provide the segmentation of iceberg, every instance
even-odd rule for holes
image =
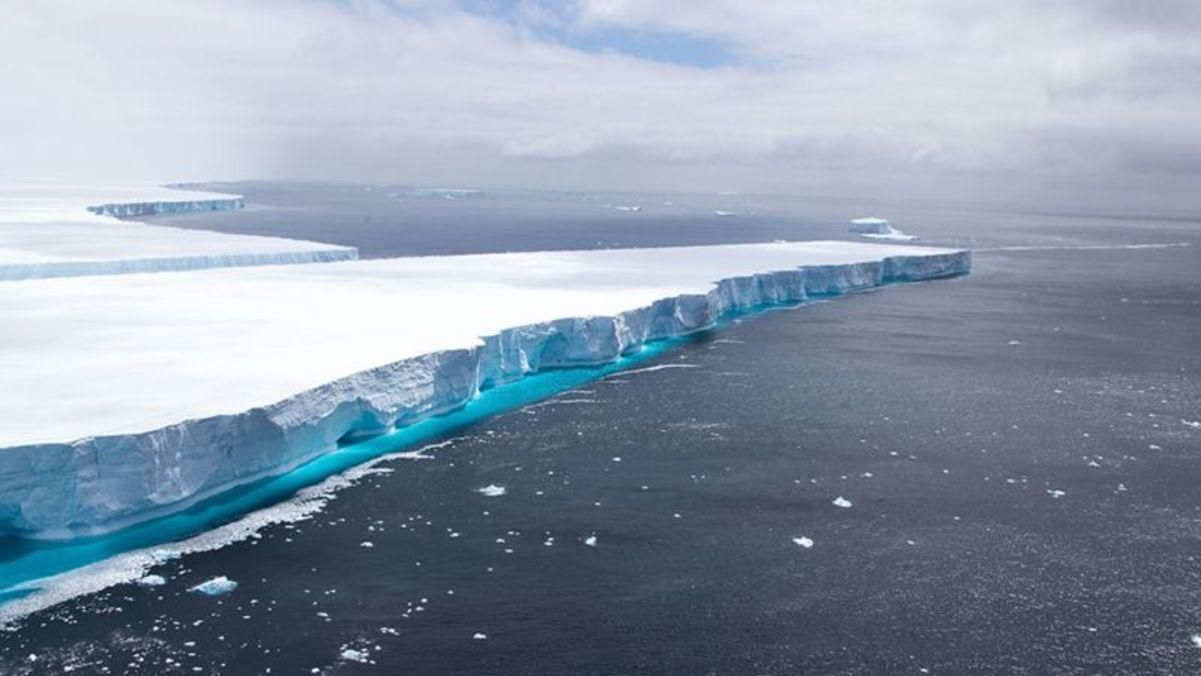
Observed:
[[[729,313],[826,298],[894,283],[953,277],[970,271],[970,251],[849,242],[776,242],[760,244],[448,256],[163,272],[150,285],[136,275],[6,281],[0,299],[0,371],[6,375],[0,394],[0,532],[25,537],[59,538],[102,533],[186,508],[198,500],[263,477],[286,472],[353,439],[362,439],[457,409],[486,389],[542,370],[611,363],[651,342],[705,329]]]
[[[852,220],[849,231],[865,238],[889,241],[898,241],[902,242],[915,241],[918,237],[907,234],[895,228],[885,219],[874,217],[866,217]]]
[[[190,592],[198,593],[208,596],[217,596],[230,593],[235,590],[238,585],[236,581],[231,580],[225,576],[218,576],[189,588]]]
[[[120,187],[11,182],[0,185],[0,281],[55,277],[122,274],[227,267],[326,262],[358,259],[356,248],[281,238],[229,234],[144,224],[117,219],[164,213],[234,210],[244,207],[242,196],[174,189],[156,186]]]

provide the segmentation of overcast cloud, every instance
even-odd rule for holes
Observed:
[[[956,0],[750,3],[743,0],[600,0],[521,2],[134,0],[83,2],[16,0],[0,8],[0,88],[0,174],[162,179],[283,177],[472,184],[534,184],[833,192],[893,188],[1031,183],[1101,187],[1119,184],[1184,189],[1201,175],[1201,2],[960,2]]]

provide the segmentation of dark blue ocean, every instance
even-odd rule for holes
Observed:
[[[876,214],[931,244],[975,248],[973,274],[952,280],[908,285],[742,318],[606,371],[571,371],[503,393],[429,427],[418,443],[424,454],[384,460],[339,489],[312,519],[266,526],[260,536],[165,563],[154,570],[167,584],[150,588],[124,584],[41,611],[0,634],[1,673],[441,673],[1092,674],[1201,673],[1201,216],[1022,206],[763,196],[435,190],[386,186],[236,183],[205,186],[247,195],[243,212],[158,216],[153,221],[183,227],[295,237],[358,246],[364,257],[849,237],[846,220]],[[412,450],[417,436],[382,438],[280,489],[278,497],[383,452]],[[220,574],[239,583],[229,595],[205,598],[186,589]],[[10,544],[0,566],[28,553]]]

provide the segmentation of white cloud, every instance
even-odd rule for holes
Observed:
[[[1120,177],[1129,172],[1193,173],[1198,169],[1170,149],[1200,145],[1195,121],[1201,101],[1194,69],[1201,49],[1180,23],[1197,20],[1187,3],[1133,16],[1123,3],[1071,2],[1049,9],[1031,2],[962,3],[945,0],[834,3],[653,0],[584,0],[571,4],[526,1],[507,15],[481,15],[433,2],[272,2],[119,0],[89,4],[50,0],[6,7],[0,27],[0,81],[7,98],[0,110],[0,172],[163,177],[309,177],[462,182],[575,181],[672,185],[739,182],[788,189],[817,174],[842,172],[888,179],[913,171],[965,175],[1026,171]],[[663,63],[622,53],[621,35],[679,35],[723,46],[732,61],[713,69]],[[587,52],[568,46],[602,30],[619,37],[607,50]]]

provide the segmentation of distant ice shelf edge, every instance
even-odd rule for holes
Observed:
[[[814,266],[722,279],[707,293],[676,296],[612,316],[574,317],[507,329],[483,338],[480,346],[431,353],[366,370],[291,396],[279,402],[238,413],[188,420],[143,433],[90,437],[67,443],[41,443],[0,449],[0,532],[26,537],[56,539],[104,533],[186,508],[197,501],[260,478],[283,473],[336,448],[340,440],[380,434],[463,406],[483,389],[547,369],[610,363],[650,342],[704,330],[729,312],[799,303],[897,283],[959,276],[971,271],[971,251],[954,251],[940,254],[902,255],[862,263]]]
[[[0,281],[10,281],[64,277],[183,271],[214,268],[335,262],[357,260],[360,252],[354,247],[331,245],[327,247],[300,250],[220,253],[158,256],[139,258],[48,261],[29,263],[12,263],[0,265]],[[165,200],[98,204],[86,207],[87,211],[97,215],[119,218],[130,218],[160,214],[227,211],[244,208],[244,199],[240,196],[232,196],[192,200]]]

